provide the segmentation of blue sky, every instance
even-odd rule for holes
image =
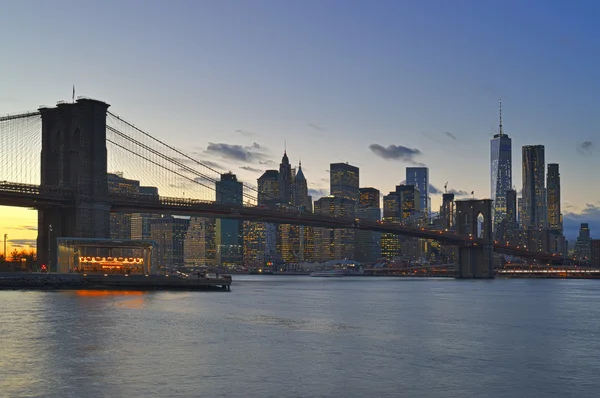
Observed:
[[[498,127],[498,99],[503,98],[504,130],[513,138],[513,185],[521,187],[521,145],[545,144],[547,162],[560,162],[567,236],[571,239],[579,222],[590,220],[593,236],[600,236],[599,131],[596,115],[598,107],[600,51],[598,47],[600,4],[594,1],[233,1],[15,1],[0,1],[0,53],[0,113],[19,112],[70,98],[73,83],[78,94],[106,100],[114,111],[177,147],[205,149],[212,144],[240,145],[242,151],[252,151],[256,141],[261,153],[247,161],[214,151],[204,152],[205,159],[226,165],[244,181],[255,181],[260,174],[240,167],[263,170],[265,159],[280,162],[285,140],[292,163],[301,159],[311,189],[327,191],[329,162],[347,161],[361,168],[361,186],[374,186],[386,194],[404,178],[404,167],[421,162],[429,167],[432,184],[441,189],[447,180],[449,188],[476,193],[478,197],[490,196],[489,140]],[[396,152],[397,159],[384,159],[369,148],[373,145],[407,147]],[[439,206],[440,196],[433,196],[434,209]]]

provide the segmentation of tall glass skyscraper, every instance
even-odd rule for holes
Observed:
[[[508,190],[512,189],[512,142],[510,137],[503,133],[501,101],[500,103],[500,116],[499,133],[494,136],[491,141],[491,197],[494,202],[493,215],[494,233],[498,234],[501,225],[507,214],[507,201],[506,194]]]
[[[522,193],[522,224],[523,228],[545,228],[547,225],[547,211],[545,181],[545,149],[543,145],[522,146],[522,165],[523,169],[522,178],[523,182]]]
[[[217,218],[215,228],[216,261],[218,265],[233,265],[242,263],[243,235],[243,224],[240,220],[224,219]],[[222,204],[243,205],[243,184],[237,180],[236,175],[231,173],[226,173],[221,175],[221,180],[216,182],[216,203]]]
[[[430,211],[429,196],[429,173],[427,167],[406,167],[406,181],[405,185],[409,186],[410,185],[416,187],[420,194],[420,201],[419,210],[428,215]]]
[[[560,179],[559,165],[555,163],[549,163],[547,171],[547,185],[546,183],[547,195],[548,221],[548,228],[562,232],[563,228],[562,222],[561,207]]]

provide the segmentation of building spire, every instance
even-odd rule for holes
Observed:
[[[499,130],[499,135],[502,136],[503,136],[503,132],[502,117],[502,101],[500,98],[500,112],[499,117],[500,115]]]

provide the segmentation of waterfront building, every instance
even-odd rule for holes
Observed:
[[[184,261],[185,265],[190,267],[207,266],[215,265],[216,256],[215,239],[215,219],[206,217],[190,217],[189,225],[184,242]]]
[[[156,260],[160,269],[168,271],[175,270],[184,265],[184,244],[187,231],[190,221],[188,218],[184,218],[171,216],[164,216],[157,219],[151,220],[151,239],[156,242]]]
[[[591,243],[590,244],[591,250],[590,252],[591,256],[591,260],[590,264],[591,266],[596,268],[600,268],[600,239],[591,239]]]
[[[381,257],[381,233],[369,231],[355,230],[355,260],[364,263],[374,263]],[[355,217],[361,220],[373,221],[377,221],[381,219],[380,197],[380,191],[374,188],[359,188],[360,195],[359,204],[356,209]]]
[[[140,181],[128,179],[124,177],[122,172],[115,173],[107,173],[108,190],[111,195],[136,195],[139,193]],[[132,221],[132,213],[110,213],[110,239],[131,239]]]
[[[495,236],[502,237],[501,229],[506,232],[506,225],[502,225],[507,215],[507,191],[512,188],[512,142],[510,137],[503,132],[502,117],[502,106],[500,101],[500,114],[499,133],[495,134],[491,141],[491,198],[494,204],[492,215],[493,219],[494,231]]]
[[[523,171],[522,175],[523,183],[522,191],[523,209],[522,220],[523,228],[545,228],[547,225],[547,214],[545,180],[545,151],[543,145],[530,145],[522,147],[522,165]]]
[[[402,219],[401,214],[401,197],[395,192],[391,192],[390,194],[383,197],[383,209],[382,222],[400,224]],[[380,247],[381,245],[380,253],[381,257],[391,260],[402,255],[401,237],[398,235],[390,233],[382,233],[381,236]]]
[[[406,186],[414,186],[419,191],[420,195],[418,209],[424,214],[425,218],[428,218],[431,211],[429,199],[429,171],[427,167],[406,167]]]
[[[348,164],[349,163],[332,163],[330,166],[330,196],[339,197],[348,199],[358,203],[360,194],[359,191],[359,168]]]
[[[242,264],[243,259],[243,225],[241,221],[237,220],[216,218],[215,232],[216,264],[230,266]],[[216,203],[221,204],[229,204],[240,207],[243,203],[243,184],[237,180],[236,174],[226,173],[221,175],[221,179],[215,183],[216,187]]]
[[[319,262],[332,260],[353,259],[354,253],[354,229],[340,229],[314,228],[314,260]],[[332,217],[354,217],[355,213],[356,201],[344,197],[326,196],[314,202],[314,213]]]
[[[131,218],[131,239],[142,240],[150,239],[151,235],[151,220],[160,218],[160,214],[144,213],[132,213]],[[150,200],[156,200],[159,196],[157,187],[141,186],[139,188],[139,193],[140,197]]]
[[[588,223],[581,223],[580,226],[579,235],[575,243],[574,252],[576,258],[580,261],[585,262],[589,262],[591,258],[591,240],[590,231]]]

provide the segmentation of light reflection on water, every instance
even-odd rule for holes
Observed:
[[[282,397],[328,396],[339,397],[389,396],[487,396],[597,396],[600,348],[597,336],[600,331],[600,286],[597,281],[523,280],[467,281],[378,278],[321,279],[304,277],[236,276],[231,292],[99,292],[77,291],[53,292],[0,291],[3,310],[0,319],[0,396],[97,397],[165,396]]]

